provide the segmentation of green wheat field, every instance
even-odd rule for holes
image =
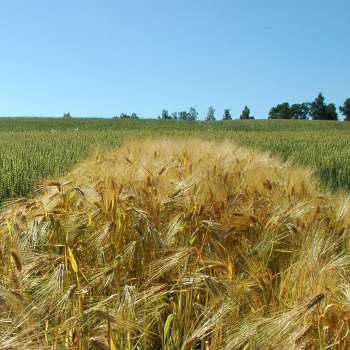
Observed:
[[[236,143],[276,155],[282,159],[313,169],[321,181],[325,188],[333,190],[340,189],[350,190],[350,123],[343,122],[278,120],[266,121],[190,122],[150,120],[125,120],[74,118],[70,119],[58,118],[0,118],[0,202],[11,196],[21,196],[28,195],[42,178],[61,176],[72,168],[77,162],[90,156],[97,152],[113,149],[128,139],[134,139],[156,137],[166,137],[187,138],[191,136],[205,139],[230,140]]]

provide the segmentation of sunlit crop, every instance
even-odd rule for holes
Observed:
[[[140,139],[150,137],[165,137],[180,138],[194,136],[199,138],[215,140],[231,140],[236,143],[275,154],[280,158],[313,168],[326,187],[331,189],[344,188],[350,190],[350,123],[276,120],[272,121],[191,122],[144,120],[135,120],[72,119],[28,118],[17,119],[9,118],[0,118],[0,202],[10,196],[28,195],[42,178],[61,176],[73,167],[75,163],[98,151],[113,149],[127,139]]]
[[[31,198],[7,202],[0,215],[1,255],[0,278],[0,349],[286,349],[349,348],[350,283],[349,227],[350,223],[349,200],[345,193],[325,194],[309,170],[286,164],[267,155],[236,146],[230,141],[204,141],[197,139],[159,141],[149,139],[124,143],[116,151],[95,156],[77,166],[67,175],[42,184],[42,192]]]

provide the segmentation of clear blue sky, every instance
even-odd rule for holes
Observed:
[[[134,112],[145,117],[157,117],[165,107],[171,112],[196,107],[202,117],[210,104],[216,108],[216,117],[221,117],[224,108],[231,108],[232,114],[237,117],[246,103],[256,117],[265,117],[272,106],[283,101],[296,102],[311,101],[320,90],[325,94],[326,100],[340,105],[350,94],[350,0],[131,0],[127,1],[83,0],[58,1],[44,0],[3,0],[0,9],[0,115],[60,116],[69,111],[72,115],[109,117],[122,112]]]

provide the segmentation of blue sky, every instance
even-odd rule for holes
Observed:
[[[311,101],[320,90],[325,94],[326,100],[340,105],[350,94],[350,28],[349,24],[350,0],[171,0],[88,1],[9,0],[0,2],[0,115],[60,116],[69,111],[72,115],[109,117],[122,112],[133,112],[146,117],[157,117],[165,107],[171,112],[196,107],[203,118],[209,105],[216,107],[216,116],[220,118],[224,108],[231,108],[233,116],[238,116],[244,105],[248,105],[256,117],[265,117],[272,106],[283,101],[296,102]]]

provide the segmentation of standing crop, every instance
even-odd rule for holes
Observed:
[[[332,195],[323,193],[309,171],[276,160],[265,154],[253,152],[228,142],[188,140],[175,140],[129,142],[112,153],[92,158],[78,166],[66,177],[47,182],[43,193],[31,199],[18,199],[4,206],[0,215],[1,253],[2,258],[0,294],[1,300],[0,349],[49,349],[53,348],[104,349],[278,349],[349,348],[350,284],[349,226],[350,222],[349,197],[340,194]]]

